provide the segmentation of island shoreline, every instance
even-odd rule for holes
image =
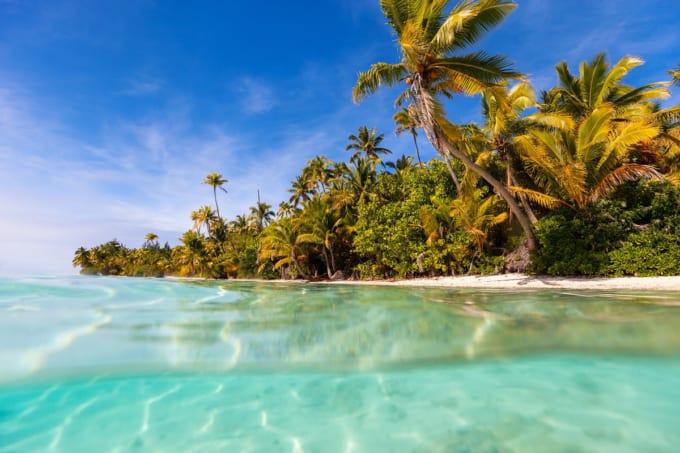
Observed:
[[[381,280],[281,280],[247,279],[230,279],[224,281],[270,283],[278,283],[338,285],[381,286],[456,289],[470,288],[475,289],[534,289],[615,290],[631,290],[680,291],[680,276],[630,277],[600,278],[541,276],[523,274],[500,274],[481,276],[451,276],[405,279]],[[165,277],[169,279],[186,280],[205,280],[192,278],[174,277]]]

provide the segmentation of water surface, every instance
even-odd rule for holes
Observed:
[[[300,451],[677,451],[680,438],[680,298],[676,293],[578,291],[493,291],[220,282],[195,282],[80,277],[0,280],[0,451]]]

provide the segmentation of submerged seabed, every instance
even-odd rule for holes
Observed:
[[[680,297],[676,293],[496,291],[208,282],[94,278],[0,280],[0,384],[0,452],[51,451],[491,451],[676,451],[680,443]]]

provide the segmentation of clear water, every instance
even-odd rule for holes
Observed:
[[[630,451],[680,451],[680,293],[646,292],[491,291],[218,282],[190,282],[76,277],[67,279],[0,280],[0,452],[157,451],[425,452]]]

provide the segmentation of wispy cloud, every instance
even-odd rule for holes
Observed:
[[[242,100],[241,105],[244,111],[251,114],[258,114],[267,112],[275,108],[276,102],[273,89],[264,82],[247,77],[240,80],[237,90]]]
[[[143,96],[155,94],[161,91],[164,85],[163,81],[161,79],[147,76],[136,76],[128,81],[126,86],[123,91],[123,94],[130,96]]]

